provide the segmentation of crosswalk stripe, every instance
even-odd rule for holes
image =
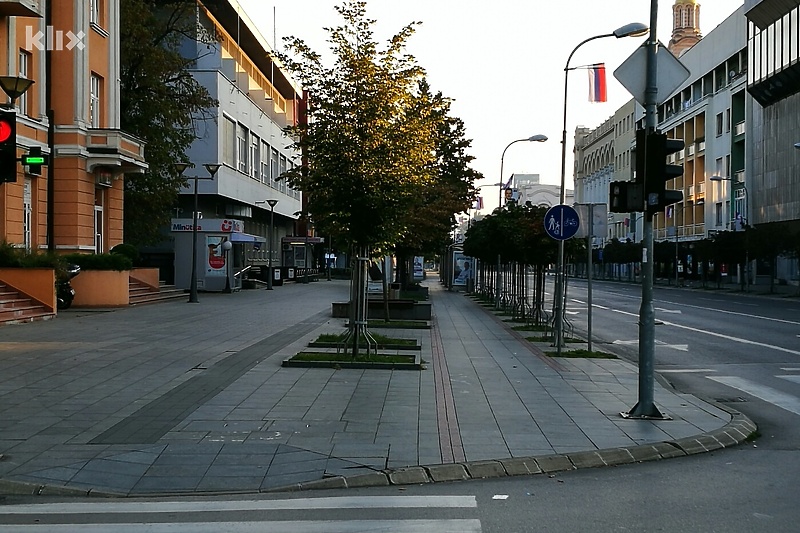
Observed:
[[[796,383],[800,384],[800,375],[778,375],[776,377]]]
[[[716,372],[716,370],[704,368],[699,368],[695,369],[689,368],[684,369],[656,369],[660,373],[707,373]]]
[[[295,510],[375,508],[474,508],[478,506],[475,496],[348,496],[340,497],[302,498],[274,500],[220,501],[190,501],[146,502],[129,501],[121,502],[89,502],[11,505],[0,507],[0,517],[4,514],[60,514],[129,513],[160,513],[244,511]]]
[[[62,533],[96,533],[112,531],[118,533],[309,533],[481,533],[480,521],[473,519],[455,519],[453,520],[396,520],[384,521],[364,520],[342,521],[291,521],[217,522],[167,523],[148,523],[144,524],[126,523],[57,525],[57,532]],[[54,531],[54,524],[0,526],[0,532],[36,533]]]
[[[735,376],[706,376],[707,378],[734,388],[791,412],[800,415],[800,401],[797,397],[786,394],[778,390]]]

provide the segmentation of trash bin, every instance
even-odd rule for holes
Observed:
[[[399,283],[391,283],[390,285],[389,298],[392,299],[399,299],[400,295],[401,284]]]

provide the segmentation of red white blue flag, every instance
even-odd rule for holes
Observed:
[[[478,210],[482,210],[483,208],[483,197],[479,196],[478,196],[476,200],[473,203],[473,207],[471,208]]]
[[[607,102],[606,68],[604,63],[598,63],[589,67],[588,71],[589,75],[589,102]]]

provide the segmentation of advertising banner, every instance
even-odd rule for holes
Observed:
[[[424,278],[424,256],[415,256],[413,264],[413,277],[414,281],[422,281]]]
[[[474,274],[473,268],[474,262],[472,258],[468,256],[466,256],[461,252],[456,251],[453,255],[453,271],[454,275],[453,284],[455,286],[466,286],[469,280],[473,278]]]
[[[225,252],[221,244],[227,240],[227,236],[213,235],[206,235],[206,277],[224,277],[226,274],[226,261]]]

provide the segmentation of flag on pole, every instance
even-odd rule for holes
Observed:
[[[483,208],[483,198],[479,195],[473,203],[473,209],[478,210],[482,210]]]
[[[512,176],[510,176],[508,180],[502,187],[503,191],[504,190],[510,189],[513,178],[513,173]]]
[[[589,93],[589,102],[607,102],[606,70],[604,63],[596,63],[598,64],[591,65],[588,70],[589,76],[589,84],[590,88]]]

